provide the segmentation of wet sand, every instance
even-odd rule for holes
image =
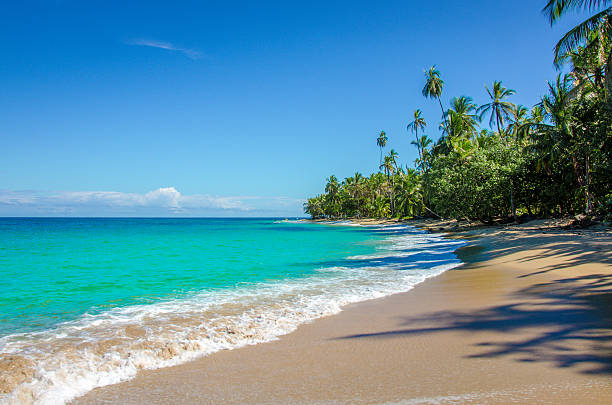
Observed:
[[[80,404],[120,403],[133,404],[203,403],[295,404],[450,403],[493,403],[612,404],[612,234],[608,231],[582,231],[552,230],[532,223],[524,226],[477,229],[458,235],[470,238],[471,244],[457,252],[467,264],[421,284],[409,292],[349,306],[340,314],[315,321],[276,341],[214,354],[184,365],[140,373],[134,380],[96,389],[73,402]]]

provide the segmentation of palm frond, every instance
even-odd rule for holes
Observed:
[[[612,0],[549,0],[542,11],[548,16],[550,24],[554,24],[564,13],[568,11],[581,9],[584,11],[592,11],[612,4]]]
[[[599,29],[600,25],[608,20],[612,15],[612,7],[609,8],[594,15],[575,27],[563,36],[559,42],[555,45],[554,52],[555,57],[554,64],[558,67],[565,58],[565,55],[569,54],[572,50],[585,43],[589,42],[591,33]]]

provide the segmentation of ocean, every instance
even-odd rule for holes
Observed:
[[[461,264],[453,253],[463,242],[428,233],[406,225],[380,226],[357,226],[343,221],[321,224],[265,218],[260,219],[44,218],[2,218],[0,224],[0,403],[26,403],[61,404],[94,388],[132,378],[140,370],[171,366],[218,351],[273,340],[296,329],[300,324],[339,312],[344,305],[406,291],[423,281]]]

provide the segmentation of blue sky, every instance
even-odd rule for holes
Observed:
[[[0,215],[94,215],[299,216],[303,199],[321,192],[330,173],[343,178],[357,171],[367,175],[377,168],[379,154],[375,139],[382,129],[404,164],[412,164],[416,155],[405,127],[414,108],[421,108],[428,123],[427,135],[438,138],[439,105],[421,96],[424,69],[436,63],[445,81],[444,104],[454,96],[469,95],[478,103],[486,102],[485,85],[499,79],[518,92],[512,101],[531,107],[546,90],[546,82],[557,76],[552,63],[552,48],[558,39],[580,16],[570,16],[551,29],[541,11],[545,0],[485,1],[289,2],[194,2],[22,1],[0,4]]]

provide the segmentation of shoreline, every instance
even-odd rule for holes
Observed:
[[[491,402],[503,403],[509,400],[571,403],[579,398],[591,403],[609,402],[612,371],[611,320],[607,312],[589,298],[608,297],[612,275],[610,231],[569,231],[553,229],[540,230],[542,223],[500,228],[481,228],[468,231],[474,242],[456,253],[467,264],[419,284],[410,291],[346,306],[341,313],[301,325],[298,330],[275,341],[213,354],[179,366],[141,372],[134,380],[95,389],[73,403],[98,403],[102,402],[149,403],[187,402],[200,403],[362,403],[404,401],[411,403]]]
[[[522,229],[549,231],[557,230],[572,231],[589,231],[612,232],[612,225],[604,223],[593,223],[589,226],[585,227],[576,226],[577,219],[572,217],[531,219],[523,222],[502,224],[486,224],[479,221],[460,221],[452,219],[418,218],[405,219],[357,218],[352,218],[330,220],[328,219],[301,219],[302,222],[324,224],[328,223],[332,224],[337,223],[350,223],[367,226],[386,225],[409,225],[430,232],[438,232],[450,234],[455,234],[468,231],[487,229],[491,230],[500,229],[510,229],[518,227]]]

